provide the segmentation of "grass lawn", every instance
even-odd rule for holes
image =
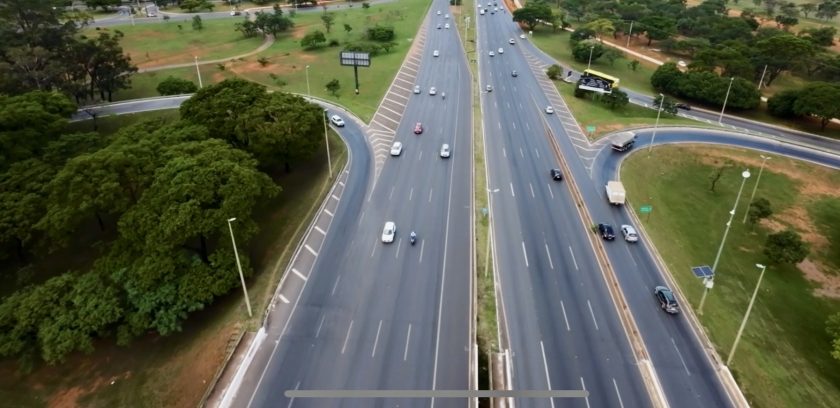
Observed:
[[[130,89],[120,91],[114,94],[114,100],[119,101],[160,96],[156,89],[160,82],[170,76],[185,79],[191,81],[197,85],[199,84],[197,73],[195,67],[184,67],[136,74],[131,77],[132,84]],[[220,70],[217,64],[199,65],[203,84],[206,85],[211,83],[220,82],[228,78],[236,76],[232,72],[225,70]]]
[[[595,132],[589,135],[590,139],[596,139],[605,134],[627,128],[634,127],[651,127],[655,124],[657,112],[655,109],[649,109],[637,105],[629,104],[619,110],[612,110],[593,100],[576,98],[574,94],[574,84],[569,84],[562,81],[554,81],[555,85],[577,121],[585,132],[588,126],[595,126]],[[682,125],[701,126],[700,122],[671,115],[663,112],[659,121],[659,126],[674,125]]]
[[[708,296],[701,320],[721,356],[726,359],[760,272],[754,264],[767,262],[761,251],[767,234],[789,226],[799,231],[812,247],[811,255],[798,267],[769,265],[755,306],[731,367],[744,392],[754,407],[833,407],[840,398],[840,362],[830,357],[830,338],[825,331],[825,322],[829,315],[840,311],[840,278],[838,268],[837,224],[840,219],[840,172],[780,157],[774,157],[765,167],[756,196],[768,198],[775,214],[755,227],[742,224],[748,194],[752,189],[760,159],[758,153],[732,149],[692,146],[667,146],[654,149],[653,159],[640,155],[630,156],[622,168],[622,177],[631,201],[636,197],[645,197],[656,208],[649,220],[643,218],[644,227],[660,252],[684,294],[683,305],[697,307],[702,293],[702,286],[689,270],[690,266],[712,263],[732,204],[741,182],[740,171],[749,167],[754,173],[747,183],[720,262],[715,286]],[[710,191],[710,176],[715,168],[726,162],[733,163],[733,167],[725,171],[714,193]]]
[[[255,314],[254,319],[249,320],[239,290],[233,290],[203,311],[193,314],[186,322],[182,333],[166,337],[151,335],[136,340],[130,347],[118,347],[110,340],[100,341],[92,355],[71,354],[64,364],[53,367],[39,366],[29,376],[16,373],[16,365],[8,360],[0,363],[0,405],[19,407],[55,406],[116,407],[192,407],[198,404],[233,341],[242,330],[258,326],[263,311],[300,236],[329,188],[326,162],[320,152],[310,161],[297,166],[293,173],[275,178],[284,189],[280,194],[257,209],[256,220],[263,228],[253,240],[249,251],[256,273],[247,283]],[[347,156],[343,143],[333,133],[330,143],[335,172],[346,164]],[[123,125],[138,120],[140,116],[153,117],[167,116],[159,112],[100,119],[100,128],[106,131],[112,127],[108,122],[120,121]],[[83,125],[76,124],[80,130],[86,130]]]
[[[196,55],[201,60],[219,59],[243,54],[258,48],[263,41],[262,37],[246,38],[234,30],[234,24],[243,20],[234,17],[227,19],[203,19],[204,28],[200,31],[193,30],[191,21],[185,22],[162,21],[155,24],[124,25],[112,27],[87,29],[83,32],[89,36],[95,36],[97,31],[122,31],[126,36],[120,41],[124,51],[132,58],[132,62],[140,68],[172,64],[193,62]]]

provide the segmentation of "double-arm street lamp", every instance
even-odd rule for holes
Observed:
[[[756,264],[756,267],[760,268],[761,272],[753,294],[745,314],[738,331],[732,347],[727,358],[726,365],[729,366],[732,360],[737,347],[749,317],[755,301],[757,297],[762,280],[766,270],[766,266],[762,264]]]
[[[744,217],[742,223],[745,224],[749,214],[749,209],[752,202],[756,193],[758,185],[760,181],[764,166],[767,160],[772,158],[768,155],[769,156],[760,155],[762,162],[760,168],[755,185],[747,205]]]
[[[749,170],[744,170],[741,175],[743,179],[737,195],[735,203],[731,211],[729,212],[730,216],[726,226],[726,228],[715,258],[712,268],[712,277],[705,281],[706,286],[702,296],[698,310],[698,314],[703,315],[703,307],[707,296],[713,285],[715,276],[720,258],[737,208],[740,197],[746,181],[750,176]]]

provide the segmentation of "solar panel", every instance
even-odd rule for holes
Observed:
[[[704,266],[691,267],[692,271],[696,277],[701,278],[708,278],[713,276],[714,274],[710,267],[706,265],[702,265]]]

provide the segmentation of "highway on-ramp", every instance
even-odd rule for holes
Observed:
[[[401,156],[387,158],[379,177],[343,198],[300,297],[277,307],[294,308],[287,324],[274,324],[249,368],[231,406],[237,407],[336,406],[466,406],[466,399],[346,399],[288,399],[284,395],[285,390],[467,390],[470,385],[471,320],[472,223],[470,78],[455,28],[436,30],[436,22],[445,18],[434,14],[435,9],[449,10],[445,0],[435,0],[430,13],[426,45],[416,83],[424,89],[420,95],[404,88],[407,105],[395,138],[404,144]],[[396,222],[396,238],[391,245],[380,241],[385,221]],[[451,158],[441,158],[439,153],[443,142],[451,145]],[[410,246],[408,236],[412,229],[418,234],[417,245]],[[413,133],[416,122],[422,122],[426,129],[419,136]],[[438,95],[428,95],[430,86],[438,87]],[[432,57],[433,50],[439,50],[440,57]]]

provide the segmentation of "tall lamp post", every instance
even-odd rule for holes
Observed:
[[[707,296],[713,285],[716,271],[722,252],[725,243],[735,214],[742,191],[746,181],[750,176],[749,170],[742,171],[742,174],[743,179],[737,195],[735,203],[730,213],[729,221],[726,224],[726,229],[717,252],[717,254],[711,269],[713,274],[711,278],[705,282],[706,286],[702,296],[698,310],[699,315],[703,315],[703,307]]]
[[[591,66],[591,62],[594,49],[594,45],[590,46],[590,51],[588,63],[587,68],[588,70]]]
[[[195,65],[197,73],[199,84],[199,88],[203,88],[203,86],[201,74],[199,67],[198,60],[198,56],[194,56]]]
[[[731,89],[734,79],[735,78],[731,76],[730,81],[724,101],[722,109],[720,114],[718,123],[721,124],[725,109]]]
[[[310,65],[306,65],[305,68],[306,74],[305,72],[306,77],[307,91],[307,96],[311,96],[310,84],[309,79],[309,71]]]
[[[756,264],[756,267],[760,268],[761,272],[753,294],[745,314],[738,331],[732,347],[727,358],[726,365],[729,366],[732,360],[738,344],[742,335],[743,331],[745,327],[758,294],[761,283],[766,270],[766,266],[762,264]]]
[[[323,117],[324,125],[325,142],[326,146],[327,156],[328,162],[329,178],[332,179],[332,173],[331,160],[329,146],[328,133],[327,120],[328,110],[325,109]]]
[[[633,24],[634,22],[632,19],[631,22],[628,35],[626,47],[629,48],[632,35]]]
[[[767,160],[772,158],[768,155],[769,156],[759,155],[763,160],[759,171],[755,185],[747,205],[747,210],[744,215],[743,222],[741,222],[745,224],[748,217],[749,212],[749,208],[753,200],[756,193],[757,188],[760,181],[764,166]]]
[[[665,98],[665,97],[661,92],[659,95],[661,99],[654,128],[652,137],[648,150],[648,156],[650,156],[653,144],[655,140],[658,124],[662,110]]]
[[[249,317],[252,317],[252,311],[245,283],[240,261],[238,254],[238,250],[236,246],[234,235],[232,228],[232,222],[237,219],[234,217],[227,220],[228,222],[234,252],[238,270],[244,294]]]

